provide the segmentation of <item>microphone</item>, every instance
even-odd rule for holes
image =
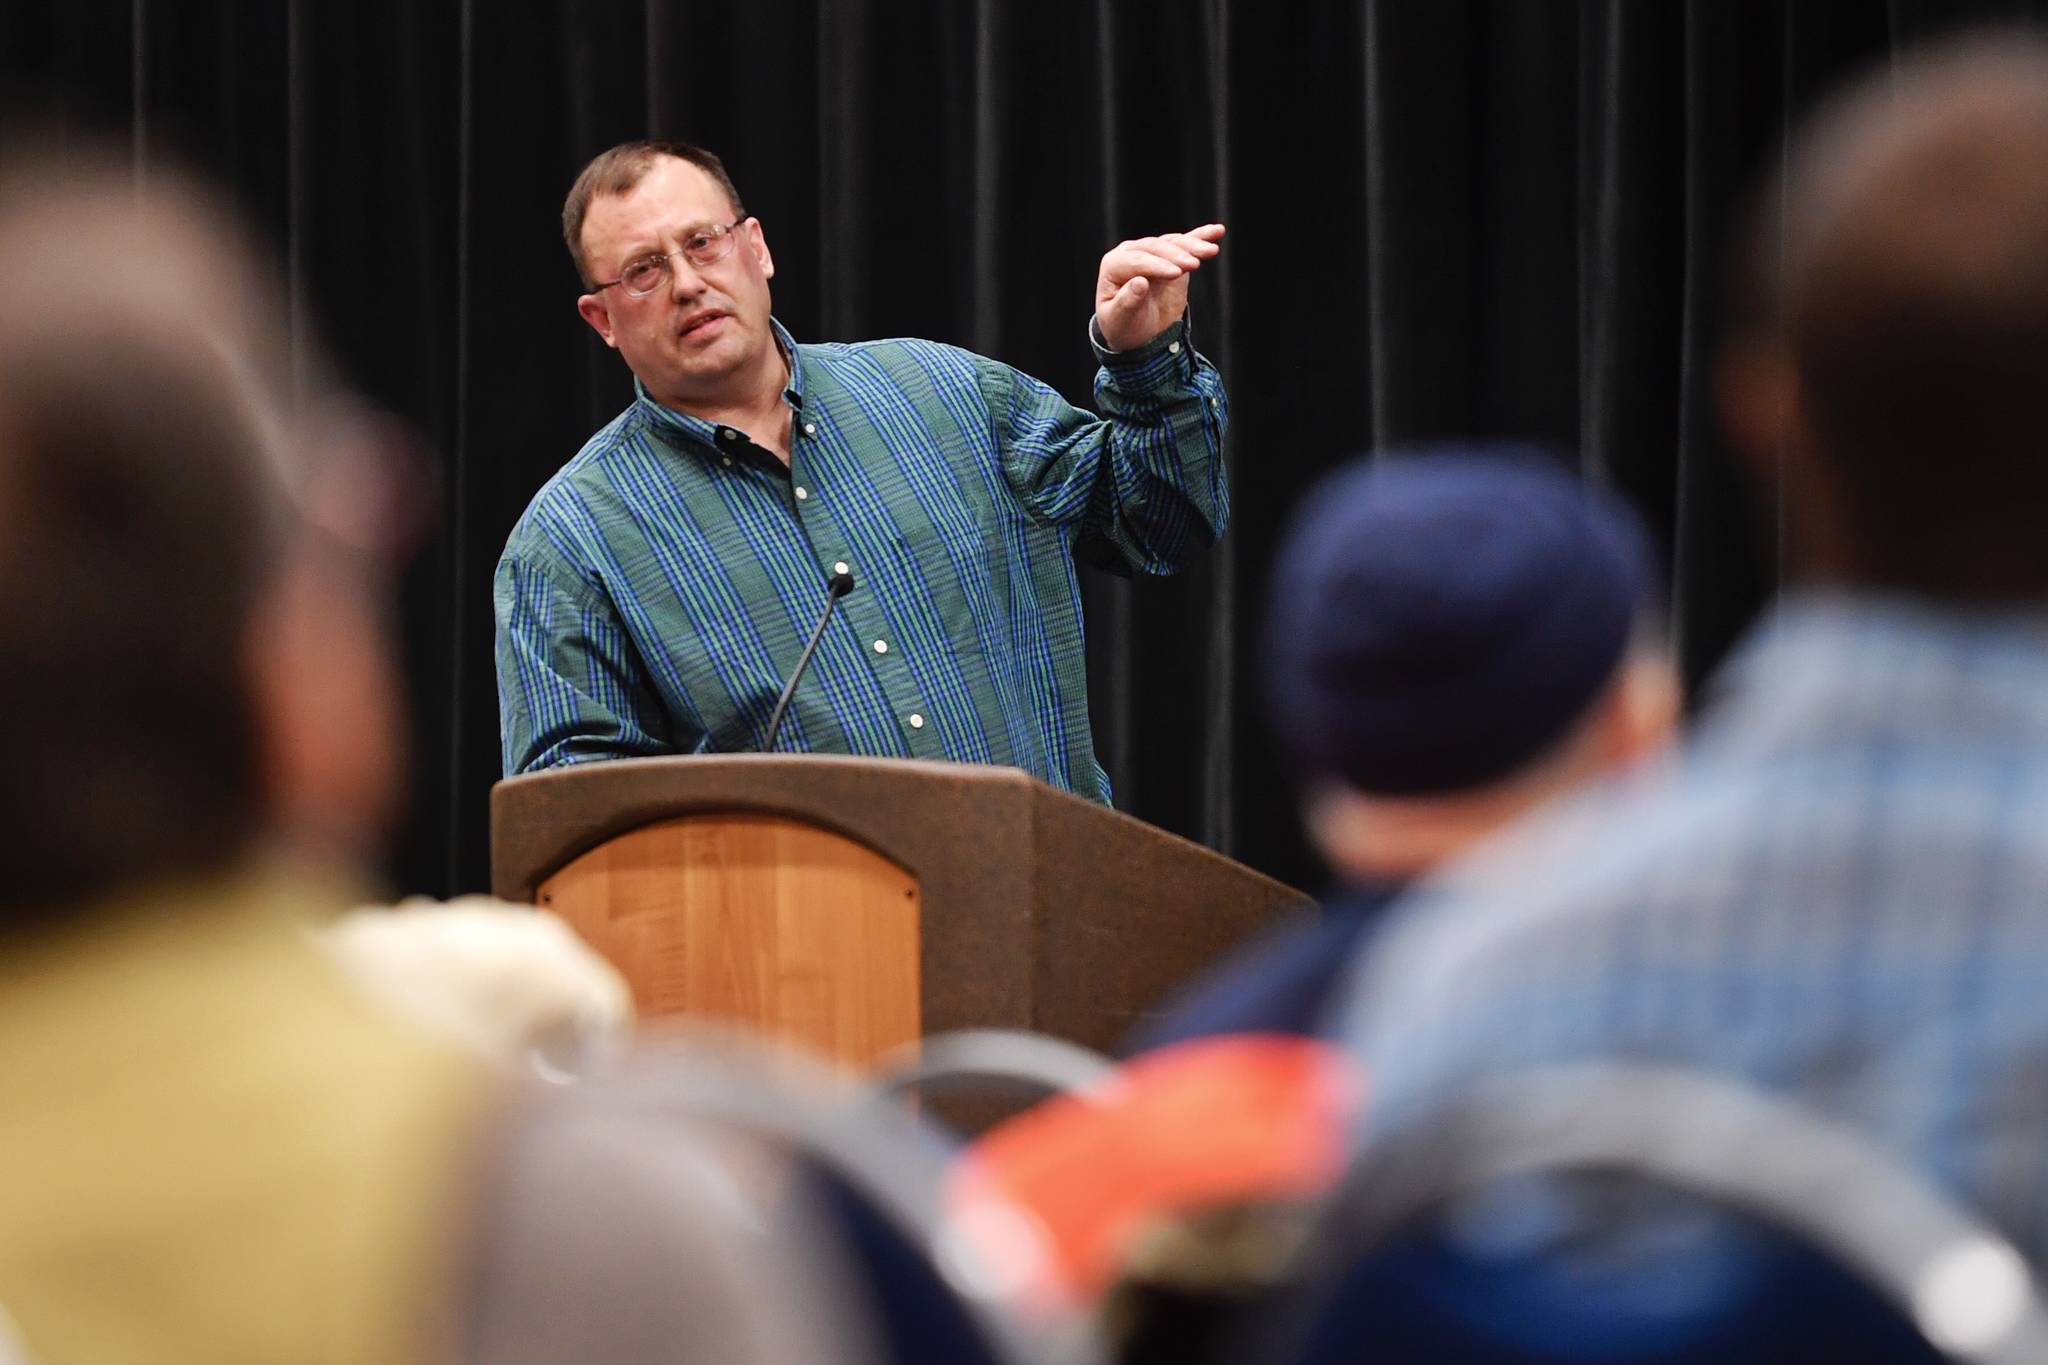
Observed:
[[[830,620],[837,601],[851,592],[856,584],[849,573],[834,573],[828,580],[825,607],[794,669],[790,675],[775,705],[762,746],[762,752],[772,751],[787,709],[795,691]]]

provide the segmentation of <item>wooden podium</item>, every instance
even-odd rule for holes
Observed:
[[[831,756],[740,755],[622,760],[573,766],[501,781],[492,794],[493,892],[558,913],[626,975],[644,1019],[684,1013],[737,1020],[859,1066],[926,1034],[971,1027],[1016,1027],[1108,1050],[1165,995],[1259,926],[1314,907],[1307,896],[1204,848],[1007,768]]]

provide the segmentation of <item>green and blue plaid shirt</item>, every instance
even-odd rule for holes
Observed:
[[[854,578],[794,696],[775,748],[1015,765],[1058,787],[1107,802],[1109,784],[1093,753],[1074,551],[1081,538],[1108,543],[1135,570],[1168,574],[1223,532],[1228,499],[1220,452],[1227,414],[1218,372],[1189,346],[1184,322],[1136,351],[1099,354],[1096,398],[1108,420],[1072,407],[1046,384],[958,348],[917,340],[797,345],[776,325],[790,365],[791,457],[788,467],[737,430],[676,413],[641,395],[541,489],[512,532],[493,584],[504,765],[507,775],[600,758],[758,750],[776,699],[824,605],[827,578],[842,571]]]

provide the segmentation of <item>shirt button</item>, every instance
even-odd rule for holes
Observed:
[[[723,428],[720,433],[722,439],[729,441],[735,440],[739,434],[735,429],[727,428]]]
[[[795,498],[801,501],[807,499],[809,495],[806,489],[801,486],[797,486],[794,490]]]
[[[888,646],[886,640],[878,639],[873,642],[873,649],[878,654],[886,654],[888,651]]]
[[[727,456],[722,458],[722,464],[726,467],[730,468],[733,464],[731,457]]]
[[[1177,355],[1181,350],[1181,343],[1176,341],[1169,344],[1168,353]]]
[[[807,435],[815,435],[816,431],[816,426],[812,423],[805,423],[804,430]]]
[[[919,713],[912,713],[907,717],[909,726],[914,729],[921,729],[924,724],[924,718]]]
[[[833,573],[838,574],[846,574],[850,572],[849,565],[843,561],[834,562],[833,569]]]

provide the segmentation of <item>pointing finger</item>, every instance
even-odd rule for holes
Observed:
[[[1170,261],[1185,270],[1192,270],[1199,267],[1204,255],[1191,250],[1174,236],[1155,238],[1143,249],[1152,255]],[[1204,250],[1211,255],[1216,250],[1205,246]]]
[[[1220,253],[1221,247],[1216,241],[1198,236],[1193,233],[1165,234],[1157,240],[1163,246],[1170,245],[1201,259],[1209,259]]]
[[[1142,275],[1160,279],[1174,279],[1185,273],[1182,264],[1155,252],[1133,248],[1124,248],[1114,252],[1104,261],[1103,272],[1106,278],[1117,283],[1134,275]]]

